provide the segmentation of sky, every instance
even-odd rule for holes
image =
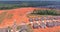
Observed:
[[[1,1],[60,1],[60,0],[0,0]]]

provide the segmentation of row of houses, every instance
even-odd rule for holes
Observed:
[[[31,23],[33,28],[42,28],[51,27],[60,26],[60,16],[51,16],[53,17],[45,16],[47,17],[42,17],[38,18],[40,17],[35,17],[29,18],[29,22]]]
[[[53,22],[53,21],[60,21],[60,16],[42,16],[42,17],[39,17],[37,16],[37,17],[31,17],[29,18],[29,22],[34,22],[34,21],[38,21],[39,22],[40,21],[41,22],[41,21],[45,21],[46,20],[47,23],[49,20],[50,22]],[[48,20],[48,21],[47,20]],[[51,21],[50,21],[51,20]]]
[[[56,27],[60,26],[60,22],[56,22],[58,21],[54,22],[46,22],[46,24],[42,22],[38,24],[39,23],[33,23],[32,27],[35,29],[36,27],[36,29],[41,28],[47,29],[46,28],[46,27],[51,28],[55,27],[58,26]]]

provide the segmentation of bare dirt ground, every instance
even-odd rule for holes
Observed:
[[[7,14],[5,15],[9,14],[13,14],[13,17],[10,19],[9,19],[6,17],[0,25],[0,28],[9,27],[7,26],[12,26],[14,22],[15,19],[17,21],[15,22],[19,25],[22,21],[28,23],[29,23],[27,16],[27,12],[30,12],[34,10],[35,9],[39,9],[37,8],[27,7],[29,8],[20,8],[8,10],[0,10],[0,14],[1,13],[5,11],[7,11]],[[33,29],[34,32],[60,32],[60,26],[58,27],[48,28],[44,29],[38,28],[40,29]],[[44,9],[45,10],[47,8],[38,8],[40,9]]]

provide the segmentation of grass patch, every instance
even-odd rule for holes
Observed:
[[[27,30],[25,31],[29,32],[33,32],[33,31],[30,25],[27,25]],[[20,30],[21,28],[21,26],[17,26],[17,30]]]
[[[0,15],[0,23],[5,19],[7,12],[2,12]]]
[[[11,19],[13,16],[13,14],[8,14],[7,17],[9,19]]]
[[[32,27],[29,25],[27,25],[28,29],[27,32],[33,32]]]
[[[17,30],[19,30],[21,27],[22,26],[17,26]]]

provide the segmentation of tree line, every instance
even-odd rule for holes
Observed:
[[[56,15],[60,15],[60,13],[58,14],[57,11],[53,10],[34,10],[31,14],[43,15]]]

